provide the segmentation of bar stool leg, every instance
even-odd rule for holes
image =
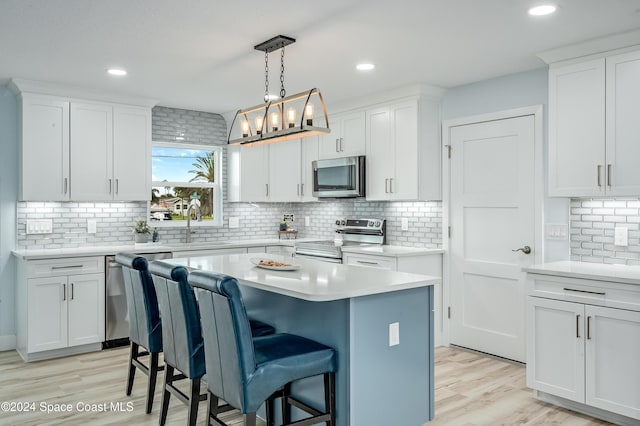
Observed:
[[[151,413],[153,403],[156,384],[158,369],[158,361],[159,353],[152,353],[151,356],[149,370],[149,379],[147,395],[146,413],[148,414]]]
[[[131,395],[134,379],[136,368],[132,361],[137,358],[139,345],[135,343],[131,342],[130,351],[129,365],[129,369],[127,383],[126,395],[129,396]]]
[[[160,419],[159,422],[160,426],[164,426],[166,422],[167,415],[170,398],[171,394],[168,389],[168,386],[172,384],[173,380],[174,371],[174,367],[170,366],[171,365],[165,363],[165,379],[163,389],[163,397],[161,407]]]
[[[288,396],[290,395],[291,389],[291,384],[289,383],[283,387],[281,403],[282,405],[282,424],[285,425],[289,424],[291,421],[291,405],[288,400]]]
[[[210,392],[208,392],[208,399],[209,401],[207,407],[207,426],[212,425],[213,425],[212,420],[213,417],[217,416],[218,412],[218,397],[214,395]]]
[[[253,413],[248,413],[243,415],[244,419],[244,426],[256,426],[256,414],[255,412]]]
[[[195,426],[196,424],[198,407],[200,399],[200,379],[192,379],[191,382],[191,391],[189,401],[188,426]]]
[[[336,399],[335,389],[336,385],[335,380],[335,373],[325,373],[324,376],[325,402],[325,410],[330,414],[331,420],[327,422],[327,426],[335,426],[335,397]]]

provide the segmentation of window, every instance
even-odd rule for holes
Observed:
[[[150,221],[152,226],[186,226],[187,214],[191,213],[191,226],[222,226],[222,189],[221,185],[222,169],[222,147],[154,142],[152,148],[152,191],[149,212]],[[200,212],[200,221],[196,220],[198,207]],[[189,206],[193,206],[190,213]]]

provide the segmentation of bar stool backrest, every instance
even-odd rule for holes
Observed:
[[[242,390],[251,380],[252,375],[256,368],[256,364],[251,329],[245,306],[236,279],[226,275],[194,270],[189,277],[189,282],[197,292],[203,324],[212,325],[207,327],[203,336],[206,350],[207,382],[210,391],[227,402],[232,406],[242,410],[246,407],[246,393]]]
[[[202,377],[205,371],[203,343],[199,309],[193,290],[187,282],[188,270],[181,266],[176,266],[160,261],[152,261],[149,267],[158,298],[158,302],[163,323],[164,356],[165,362],[179,370],[188,378],[195,379]]]

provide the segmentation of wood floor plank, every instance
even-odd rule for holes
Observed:
[[[31,412],[0,412],[0,425],[41,426],[63,425],[68,426],[157,425],[158,421],[163,373],[159,376],[152,413],[145,414],[147,377],[137,372],[131,397],[125,396],[128,354],[128,347],[25,364],[15,351],[0,352],[0,401],[31,402],[36,403],[36,410]],[[437,348],[435,368],[436,382],[436,418],[429,426],[529,425],[596,426],[609,424],[534,399],[525,382],[525,370],[523,366],[455,348]],[[185,425],[187,418],[187,407],[172,397],[166,425]],[[120,403],[126,411],[78,412],[78,402],[97,404]],[[40,411],[40,403],[51,404],[72,404],[72,411],[47,413]],[[231,426],[242,426],[242,416],[235,410],[220,416]],[[198,412],[199,424],[205,424],[206,404],[201,403]],[[415,426],[411,425],[351,425],[356,426]],[[127,411],[128,403],[132,411]]]

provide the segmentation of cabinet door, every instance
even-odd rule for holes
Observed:
[[[268,145],[259,145],[257,146],[243,146],[240,150],[240,201],[268,201],[270,188],[268,179],[269,151]]]
[[[605,189],[605,58],[561,67],[551,68],[549,72],[549,195],[554,196],[591,196],[604,195]]]
[[[62,348],[67,346],[67,300],[69,296],[69,290],[66,276],[59,277],[37,278],[27,280],[28,291],[27,300],[27,352],[37,352]]]
[[[269,200],[277,202],[295,202],[300,200],[301,168],[300,164],[301,158],[301,139],[281,142],[269,144],[269,181],[270,189]]]
[[[151,110],[143,108],[121,107],[114,107],[113,126],[113,161],[114,199],[125,201],[150,200],[151,152]]]
[[[366,132],[365,117],[365,112],[361,111],[344,115],[342,118],[342,127],[339,146],[339,156],[342,157],[350,156],[365,155]]]
[[[391,136],[391,124],[390,111],[388,107],[380,107],[366,112],[366,150],[367,154],[366,161],[367,186],[366,191],[366,196],[367,200],[387,200],[391,197],[389,189],[390,181],[394,174],[394,165],[395,167],[393,142]]]
[[[112,106],[102,104],[87,104],[71,103],[71,112],[70,141],[71,163],[71,199],[92,201],[111,200],[115,189],[112,173],[113,169]]]
[[[100,342],[104,341],[105,335],[105,297],[104,274],[88,274],[84,275],[76,275],[68,277],[67,293],[68,313],[68,346],[74,346]]]
[[[394,172],[390,177],[389,188],[390,198],[396,200],[414,200],[418,198],[418,113],[417,102],[413,101],[391,106],[391,126],[393,145],[393,156],[389,157],[389,161],[393,161],[393,168]]]
[[[336,158],[340,156],[339,151],[339,138],[341,137],[342,119],[340,116],[329,116],[329,125],[331,132],[327,134],[321,134],[319,137],[319,159],[325,159]]]
[[[534,389],[550,393],[571,400],[583,403],[585,394],[584,347],[584,305],[575,303],[532,297],[528,297],[527,304],[527,386]]]
[[[640,312],[586,305],[585,312],[587,320],[586,349],[586,404],[640,420],[640,364],[637,359],[640,352]]]
[[[31,201],[64,201],[69,200],[69,102],[50,98],[42,98],[23,95],[22,104],[22,143],[20,156],[21,166],[21,190],[20,199]]]
[[[301,140],[302,153],[301,154],[301,178],[302,178],[300,191],[301,195],[301,201],[317,201],[317,198],[312,196],[313,188],[313,173],[312,162],[318,159],[318,154],[319,146],[318,137],[309,137]]]
[[[640,168],[637,163],[640,158],[640,120],[638,120],[638,111],[640,111],[640,52],[632,52],[606,58],[606,77],[607,81],[606,92],[606,145],[607,191],[609,195],[624,196],[637,196],[640,192]]]

